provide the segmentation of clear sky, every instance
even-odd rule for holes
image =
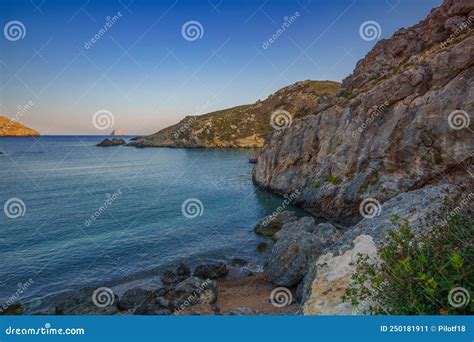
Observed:
[[[0,0],[0,23],[4,33],[0,38],[0,116],[20,117],[20,121],[44,134],[108,134],[114,128],[123,128],[129,134],[148,134],[175,123],[184,116],[254,102],[289,84],[306,79],[339,81],[352,72],[357,61],[371,49],[379,39],[363,40],[358,32],[361,24],[367,21],[376,21],[380,27],[380,39],[388,38],[399,28],[413,25],[425,17],[433,7],[439,6],[442,0],[310,0],[287,1],[277,0],[201,0],[113,0],[108,1],[68,0]],[[104,109],[112,113],[115,123],[104,131],[96,128],[93,121],[94,113]],[[15,36],[15,32],[6,33],[10,21],[19,21],[25,28],[19,27],[20,36]],[[183,31],[183,25],[193,20],[189,31]],[[289,22],[283,33],[278,33],[285,21]],[[193,36],[193,24],[199,35]],[[104,32],[108,16],[110,25]],[[18,110],[30,104],[28,110]],[[100,38],[91,43],[95,35]],[[275,34],[276,40],[268,41]]]

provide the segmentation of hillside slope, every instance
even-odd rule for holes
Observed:
[[[270,122],[272,114],[278,110],[287,111],[292,118],[302,117],[313,113],[315,103],[322,94],[334,94],[340,86],[338,82],[326,81],[307,81],[299,82],[279,90],[263,101],[258,101],[253,104],[239,106],[198,116],[187,116],[177,124],[164,129],[154,134],[137,139],[128,145],[139,147],[239,147],[246,148],[263,146],[264,140],[272,131],[273,127]]]
[[[0,116],[0,136],[39,136],[38,132],[21,124],[14,120],[12,120],[2,116]]]

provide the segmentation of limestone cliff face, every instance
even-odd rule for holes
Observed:
[[[357,65],[353,73],[343,81],[343,87],[333,98],[321,97],[315,109],[317,113],[293,120],[291,126],[281,131],[275,131],[267,138],[262,154],[253,174],[255,183],[281,194],[289,194],[296,190],[300,192],[297,203],[312,213],[348,224],[360,221],[359,204],[364,198],[371,197],[382,203],[403,192],[414,190],[442,179],[452,180],[455,174],[472,171],[474,139],[471,114],[474,107],[474,1],[446,0],[441,6],[433,10],[425,20],[407,29],[401,29],[388,40],[381,40]]]
[[[0,136],[39,136],[38,132],[21,124],[14,120],[9,119],[5,117],[0,116]]]
[[[128,145],[139,147],[239,147],[244,148],[263,147],[264,139],[272,132],[271,117],[273,112],[280,110],[288,112],[291,117],[302,117],[315,112],[316,101],[324,94],[334,94],[340,86],[338,82],[324,81],[302,81],[282,89],[273,94],[263,101],[258,101],[253,104],[235,107],[199,116],[187,116],[177,124],[164,129],[152,135],[140,138]]]

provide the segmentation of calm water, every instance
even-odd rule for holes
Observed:
[[[251,182],[252,167],[247,158],[257,152],[246,150],[169,149],[165,148],[138,149],[130,147],[99,148],[94,146],[102,137],[83,137],[0,138],[0,201],[2,208],[9,199],[18,198],[24,202],[26,209],[23,216],[8,219],[4,209],[0,214],[0,300],[4,301],[15,293],[19,283],[25,283],[31,278],[34,282],[25,292],[26,299],[129,277],[145,276],[148,272],[184,261],[192,265],[204,262],[240,257],[246,258],[256,265],[264,263],[255,251],[260,239],[253,234],[252,228],[259,219],[275,210],[282,203],[282,199],[259,190]],[[189,198],[199,199],[203,206],[202,215],[194,218],[186,218],[182,212],[182,203]]]

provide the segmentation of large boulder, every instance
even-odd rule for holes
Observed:
[[[310,217],[304,217],[296,221],[285,224],[282,230],[280,231],[278,240],[273,248],[268,266],[269,280],[279,286],[293,286],[299,283],[308,271],[310,263],[314,261],[328,245],[332,244],[339,235],[338,231],[333,225],[326,223],[316,224],[314,218]]]
[[[298,220],[296,216],[293,212],[289,211],[284,211],[280,213],[274,213],[265,217],[258,222],[254,228],[254,232],[259,235],[272,238],[274,237],[274,234],[281,230],[284,224]]]
[[[353,307],[348,303],[342,302],[342,298],[351,280],[352,275],[355,269],[353,264],[357,259],[359,255],[364,255],[374,262],[378,262],[377,247],[386,241],[387,234],[392,230],[398,228],[396,220],[400,222],[406,221],[415,234],[422,234],[431,228],[426,219],[434,213],[439,212],[443,205],[444,199],[454,190],[445,184],[436,186],[428,186],[414,191],[401,194],[385,203],[379,208],[377,216],[365,218],[353,227],[346,231],[336,243],[329,247],[324,252],[318,259],[312,262],[306,276],[298,289],[298,296],[303,302],[303,313],[309,315],[339,315],[362,314],[365,310],[366,302],[360,307]]]
[[[196,268],[194,272],[194,276],[199,278],[206,279],[214,279],[223,278],[227,276],[228,272],[228,270],[225,263],[219,262],[218,263],[201,265],[197,267]]]
[[[217,300],[217,286],[215,282],[209,279],[203,280],[196,277],[190,277],[171,288],[163,288],[157,292],[158,297],[157,298],[158,303],[167,308],[172,310],[179,311],[191,306],[199,304],[208,304],[206,305],[214,304]]]
[[[114,138],[110,140],[107,138],[105,139],[96,145],[96,146],[101,147],[107,147],[125,145],[126,143],[126,141],[124,139],[120,138]]]

